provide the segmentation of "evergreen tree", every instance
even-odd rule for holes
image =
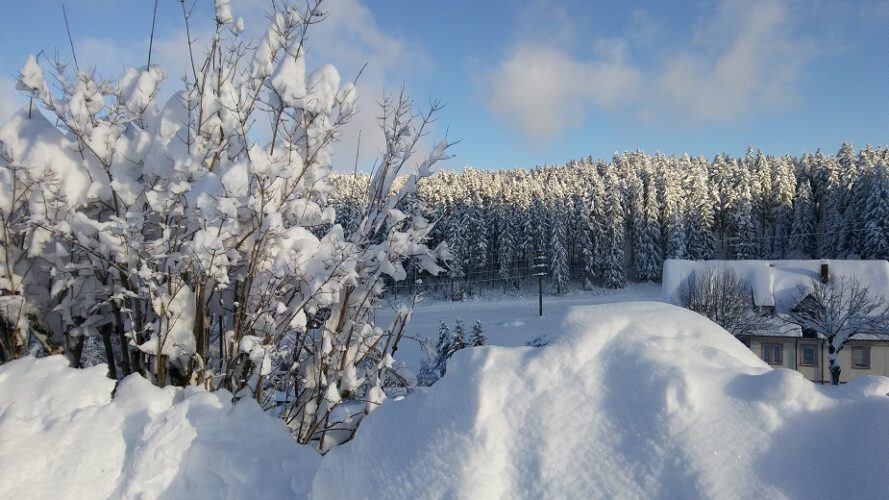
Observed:
[[[783,157],[776,164],[774,170],[772,192],[772,205],[774,212],[774,225],[771,257],[777,259],[784,258],[788,251],[787,247],[794,215],[793,202],[795,194],[797,181],[793,169],[793,160],[789,157]]]
[[[638,233],[636,245],[637,258],[635,262],[636,272],[638,279],[644,281],[656,280],[660,277],[662,266],[662,250],[660,246],[660,224],[658,220],[658,213],[657,202],[654,184],[650,181],[645,193],[644,201],[643,218],[641,225],[641,229]]]
[[[553,205],[552,216],[550,227],[551,231],[550,238],[550,273],[553,292],[559,295],[563,295],[567,293],[569,288],[569,271],[567,259],[568,256],[565,243],[567,239],[566,228],[566,220],[567,216],[564,202],[558,201]]]
[[[666,259],[684,259],[688,257],[687,250],[687,237],[683,213],[684,207],[680,183],[673,170],[665,161],[658,173],[660,182],[660,200],[662,212],[661,220],[665,254]]]
[[[603,285],[607,288],[623,288],[626,284],[624,256],[624,216],[619,191],[611,188],[607,196],[605,209],[610,223],[605,229],[605,252],[603,266]]]
[[[474,325],[472,334],[470,338],[470,344],[472,347],[485,345],[486,341],[486,338],[484,334],[482,325],[480,321],[477,319]]]
[[[502,228],[498,244],[499,256],[499,277],[504,280],[511,289],[516,292],[520,290],[519,271],[516,270],[519,252],[518,246],[520,237],[519,228],[517,224],[516,209],[507,201],[500,206],[499,212],[501,219],[500,224]]]
[[[439,378],[445,375],[447,360],[452,352],[454,352],[454,337],[446,323],[441,320],[439,331],[438,341],[436,345],[436,350],[435,369]]]
[[[785,255],[811,258],[818,252],[817,241],[815,233],[817,228],[816,214],[812,191],[808,180],[804,178],[797,185],[793,208],[793,219],[790,231],[789,240]]]
[[[704,166],[696,165],[688,171],[687,179],[688,193],[688,202],[685,206],[684,215],[684,225],[687,230],[687,251],[689,259],[700,260],[709,260],[715,257],[715,240],[713,232],[714,221],[713,216],[712,200],[709,195],[707,184],[707,173]]]
[[[835,258],[840,254],[841,246],[839,239],[843,218],[842,210],[843,190],[836,160],[825,156],[819,151],[814,155],[815,168],[818,173],[818,186],[815,193],[817,210],[819,215],[817,228],[818,258]]]
[[[456,352],[468,346],[464,324],[462,319],[456,319],[455,328],[453,334],[451,344],[447,354],[448,359],[455,352]]]
[[[865,218],[863,254],[866,258],[875,259],[889,259],[889,177],[884,163],[880,162],[875,168],[872,176],[872,180],[866,202],[866,214]]]

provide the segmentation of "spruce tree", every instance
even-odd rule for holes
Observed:
[[[808,179],[803,178],[798,182],[793,207],[793,220],[791,225],[788,246],[784,255],[810,258],[815,256],[818,252],[816,234],[817,227],[816,214],[812,191]]]
[[[611,188],[608,192],[605,209],[610,222],[605,231],[605,255],[603,265],[603,285],[607,288],[623,288],[626,284],[626,279],[624,257],[624,217],[619,190]]]
[[[464,324],[461,318],[456,320],[456,321],[451,343],[450,348],[447,354],[448,359],[455,352],[456,352],[468,346]]]
[[[865,219],[863,253],[868,259],[889,259],[889,176],[884,163],[879,162],[874,170],[866,203],[866,214]]]
[[[553,206],[552,215],[550,226],[551,231],[550,236],[550,274],[553,292],[559,295],[563,295],[569,292],[569,271],[567,259],[567,251],[565,243],[567,239],[566,228],[567,217],[565,204],[561,201],[557,201]]]
[[[439,378],[445,375],[446,370],[447,360],[453,351],[454,337],[446,323],[441,320],[439,331],[439,337],[436,346],[436,352],[435,369],[437,372]]]
[[[486,339],[481,322],[477,319],[474,325],[472,334],[470,338],[470,344],[472,347],[485,345]]]

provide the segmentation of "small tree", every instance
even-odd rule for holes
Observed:
[[[467,342],[464,324],[461,319],[457,319],[455,325],[455,329],[447,356],[449,358],[453,353],[466,347],[469,345]]]
[[[737,337],[765,329],[771,325],[769,319],[758,312],[754,302],[753,291],[749,284],[739,278],[731,267],[720,270],[708,269],[700,273],[695,270],[679,288],[678,298],[681,305],[706,317]]]
[[[786,316],[785,321],[798,325],[805,330],[811,331],[827,340],[829,370],[832,384],[839,384],[841,369],[839,361],[839,353],[854,335],[884,332],[889,325],[889,304],[884,298],[875,296],[855,278],[843,278],[825,283],[813,279],[810,290],[801,289],[797,304]]]
[[[474,325],[472,334],[470,338],[470,344],[472,347],[485,345],[486,341],[486,338],[484,334],[482,325],[480,321],[477,319]]]

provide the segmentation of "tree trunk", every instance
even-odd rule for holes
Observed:
[[[108,377],[114,380],[117,380],[117,373],[114,354],[111,339],[112,327],[110,323],[102,327],[101,335],[103,342],[106,357],[106,361],[108,368]]]
[[[85,342],[85,336],[82,335],[78,337],[77,336],[75,345],[73,349],[73,364],[75,368],[82,368],[82,355]]]
[[[115,321],[115,327],[120,345],[121,355],[121,364],[122,374],[124,377],[132,373],[130,362],[130,356],[128,342],[125,332],[124,323],[119,305],[114,304],[113,309]]]
[[[840,366],[838,354],[839,350],[835,348],[831,339],[828,340],[828,358],[829,372],[832,385],[838,385],[840,381],[841,368]]]

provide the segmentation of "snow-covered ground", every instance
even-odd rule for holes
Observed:
[[[0,366],[0,498],[616,498],[883,498],[889,487],[889,435],[884,428],[889,409],[889,377],[864,377],[844,386],[816,386],[791,370],[773,370],[731,336],[699,315],[664,303],[622,301],[658,297],[657,287],[641,287],[610,296],[547,298],[544,318],[537,318],[536,301],[528,299],[420,304],[411,331],[436,336],[439,317],[452,324],[454,317],[483,321],[490,343],[507,345],[463,349],[454,355],[443,380],[400,401],[389,401],[365,419],[355,439],[321,457],[291,441],[284,426],[249,401],[231,405],[225,392],[210,394],[194,389],[157,389],[135,377],[125,380],[111,399],[112,382],[103,377],[103,369],[72,370],[60,358],[26,359]],[[526,340],[549,334],[547,347],[523,347]],[[592,301],[623,303],[583,306]]]
[[[526,292],[521,298],[493,292],[479,299],[471,299],[455,302],[435,300],[417,304],[405,332],[405,340],[400,344],[397,359],[405,363],[412,369],[417,370],[426,355],[421,344],[425,340],[432,349],[437,341],[440,324],[443,320],[452,331],[458,318],[464,322],[467,334],[471,332],[475,321],[481,321],[488,345],[511,347],[522,346],[536,338],[547,343],[562,332],[561,324],[570,310],[578,306],[646,300],[662,301],[662,290],[659,284],[630,283],[625,289],[613,290],[598,288],[592,291],[576,291],[564,296],[544,295],[544,315],[539,317],[538,295]],[[394,314],[392,308],[384,308],[376,316],[378,324],[384,325],[390,323]]]

